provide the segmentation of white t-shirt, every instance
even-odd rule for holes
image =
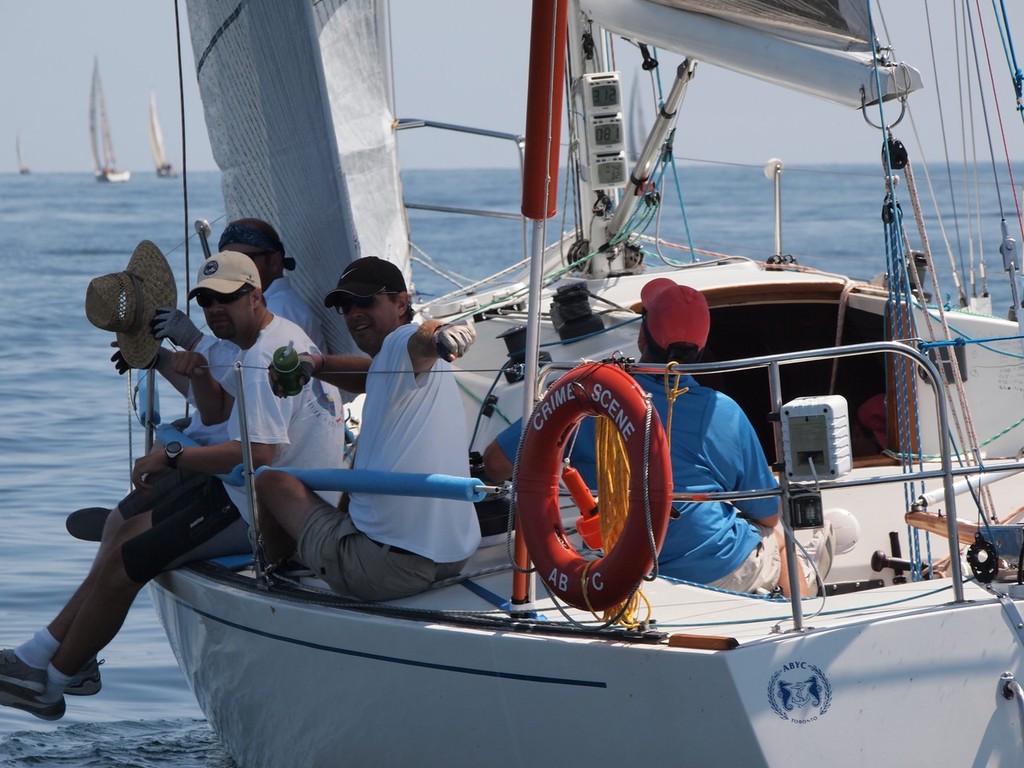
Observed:
[[[309,469],[342,467],[344,458],[344,433],[342,401],[336,387],[314,379],[297,396],[280,398],[271,391],[267,371],[275,350],[291,341],[298,352],[308,351],[313,343],[297,325],[276,315],[268,326],[262,330],[254,345],[240,353],[248,434],[250,442],[275,445],[271,466],[285,466]],[[228,439],[240,441],[241,435],[238,412],[237,384],[233,373],[222,382],[225,389],[237,399],[228,422]],[[227,491],[247,522],[251,524],[244,488],[225,485]],[[336,505],[340,496],[338,492],[322,491],[318,494],[329,504]]]
[[[370,366],[354,467],[360,469],[417,473],[438,473],[468,478],[468,438],[464,410],[450,365],[438,359],[428,373],[414,375],[407,345],[418,325],[406,324],[389,334]],[[480,528],[473,504],[465,501],[359,493],[352,493],[348,510],[357,528],[374,541],[406,549],[440,563],[457,562],[469,557],[480,544]]]
[[[318,351],[325,352],[326,348],[325,334],[319,318],[291,285],[287,275],[275,279],[264,293],[268,309],[274,314],[288,319],[300,326],[316,346]]]
[[[275,315],[289,320],[300,326],[321,352],[325,349],[323,329],[318,318],[289,283],[288,277],[282,276],[274,281],[264,294],[268,310]],[[233,342],[218,338],[207,330],[193,350],[203,354],[210,364],[214,375],[222,384],[225,377],[234,375],[232,366],[240,350]],[[197,413],[193,413],[190,424],[183,431],[185,435],[202,445],[216,444],[228,440],[227,422],[214,425],[203,425]]]

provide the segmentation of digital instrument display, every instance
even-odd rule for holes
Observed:
[[[624,153],[617,154],[593,158],[592,166],[596,173],[597,187],[621,187],[626,185],[628,180],[626,162]]]
[[[619,89],[617,83],[592,83],[590,88],[591,100],[591,106],[595,109],[605,110],[606,109],[618,109],[619,103]]]
[[[579,84],[584,96],[583,107],[587,116],[596,116],[604,114],[613,114],[621,111],[621,96],[620,77],[618,72],[587,73],[580,79]]]
[[[607,118],[594,121],[592,128],[592,142],[594,146],[604,148],[614,146],[621,149],[623,137],[622,123],[621,118]]]

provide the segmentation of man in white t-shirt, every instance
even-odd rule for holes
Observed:
[[[272,225],[258,218],[242,218],[231,221],[221,233],[218,250],[242,253],[250,257],[258,270],[260,284],[268,311],[298,324],[321,352],[326,350],[323,328],[318,317],[291,285],[285,271],[295,269],[294,257],[287,256],[280,236]],[[202,333],[185,313],[173,307],[160,307],[152,324],[155,338],[167,339],[181,349],[196,351],[208,359],[216,375],[221,379],[230,374],[229,366],[238,353],[238,346],[229,340]],[[203,425],[197,415],[184,429],[185,436],[201,444],[209,444],[227,439],[226,421],[216,425]],[[161,348],[152,364],[185,397],[191,399],[187,381],[174,374],[170,362],[172,350]],[[112,358],[121,374],[129,368],[118,352]]]
[[[449,362],[464,354],[476,337],[472,324],[443,324],[437,320],[413,325],[409,294],[402,273],[395,265],[373,256],[353,261],[324,301],[342,313],[354,342],[373,359],[365,378],[366,397],[354,469],[468,476],[468,438],[463,407]],[[322,502],[298,480],[286,473],[267,470],[256,477],[261,536],[271,545],[276,532],[279,554],[286,555],[296,544],[300,560],[322,576],[336,593],[365,600],[388,600],[421,592],[438,580],[457,575],[480,542],[479,523],[472,503],[361,492],[347,495],[340,510]],[[303,358],[306,375],[351,390],[351,373],[362,374],[364,357],[314,355]]]
[[[228,422],[228,440],[214,444],[187,446],[171,441],[136,460],[131,477],[136,489],[117,506],[123,513],[109,515],[100,548],[88,575],[55,619],[19,649],[0,651],[0,704],[17,707],[49,721],[61,718],[65,711],[64,690],[116,635],[137,593],[151,579],[173,563],[179,563],[229,529],[247,507],[243,491],[225,486],[214,474],[230,473],[242,460],[235,380],[226,376],[222,386],[206,358],[194,350],[175,353],[170,361],[175,374],[187,378],[204,423]],[[317,382],[294,398],[283,400],[272,395],[265,373],[276,349],[289,343],[304,354],[319,353],[300,327],[267,311],[254,262],[244,254],[228,251],[214,255],[202,264],[198,283],[189,295],[202,307],[210,330],[219,338],[229,340],[239,347],[251,452],[254,466],[279,465],[306,467],[342,466],[343,432],[340,395],[330,383]],[[337,493],[320,495],[321,503],[336,504]],[[98,673],[92,692],[100,690]]]

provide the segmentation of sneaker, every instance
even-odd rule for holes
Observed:
[[[65,689],[64,694],[78,696],[89,696],[97,694],[101,690],[102,684],[99,667],[103,660],[98,660],[94,657],[82,667]]]
[[[63,696],[52,702],[39,701],[46,689],[47,678],[46,671],[29,666],[16,657],[12,649],[0,650],[0,705],[8,706],[20,709],[45,720],[58,720],[65,715],[65,702]]]
[[[24,689],[10,688],[0,683],[0,705],[7,706],[25,711],[43,720],[52,721],[61,719],[67,711],[64,696],[52,702],[46,702],[40,701],[41,694],[30,693]]]
[[[0,688],[6,690],[14,688],[19,688],[32,693],[42,694],[46,689],[47,677],[46,670],[33,667],[20,660],[16,655],[13,649],[2,649],[0,653]]]
[[[826,520],[822,528],[815,532],[810,543],[805,547],[809,565],[805,561],[805,575],[812,595],[818,594],[818,586],[824,584],[830,571],[836,548],[836,536],[832,522]]]

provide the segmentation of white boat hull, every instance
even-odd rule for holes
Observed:
[[[903,585],[877,599],[865,593],[831,598],[827,608],[840,616],[816,617],[802,633],[777,634],[771,628],[786,623],[786,606],[667,583],[656,588],[659,604],[676,591],[675,612],[700,606],[707,625],[682,628],[659,611],[661,632],[744,634],[739,648],[717,651],[671,647],[665,642],[640,643],[542,631],[544,626],[468,626],[454,613],[404,618],[296,598],[223,582],[197,570],[183,569],[162,575],[154,585],[154,600],[176,656],[208,719],[240,766],[437,765],[535,766],[643,761],[662,765],[811,766],[885,760],[887,764],[1005,766],[1022,764],[1022,725],[1017,704],[1001,696],[1003,672],[1019,677],[1023,660],[1021,631],[1011,623],[1017,609],[976,587],[970,587],[970,602],[951,606],[949,581]],[[446,602],[455,610],[486,610],[486,604],[460,585],[403,604]],[[780,683],[817,682],[786,701],[780,695]],[[730,611],[743,609],[745,622],[729,626]]]
[[[131,176],[131,171],[108,171],[106,172],[99,172],[95,175],[98,182],[111,183],[121,183],[129,181]]]

